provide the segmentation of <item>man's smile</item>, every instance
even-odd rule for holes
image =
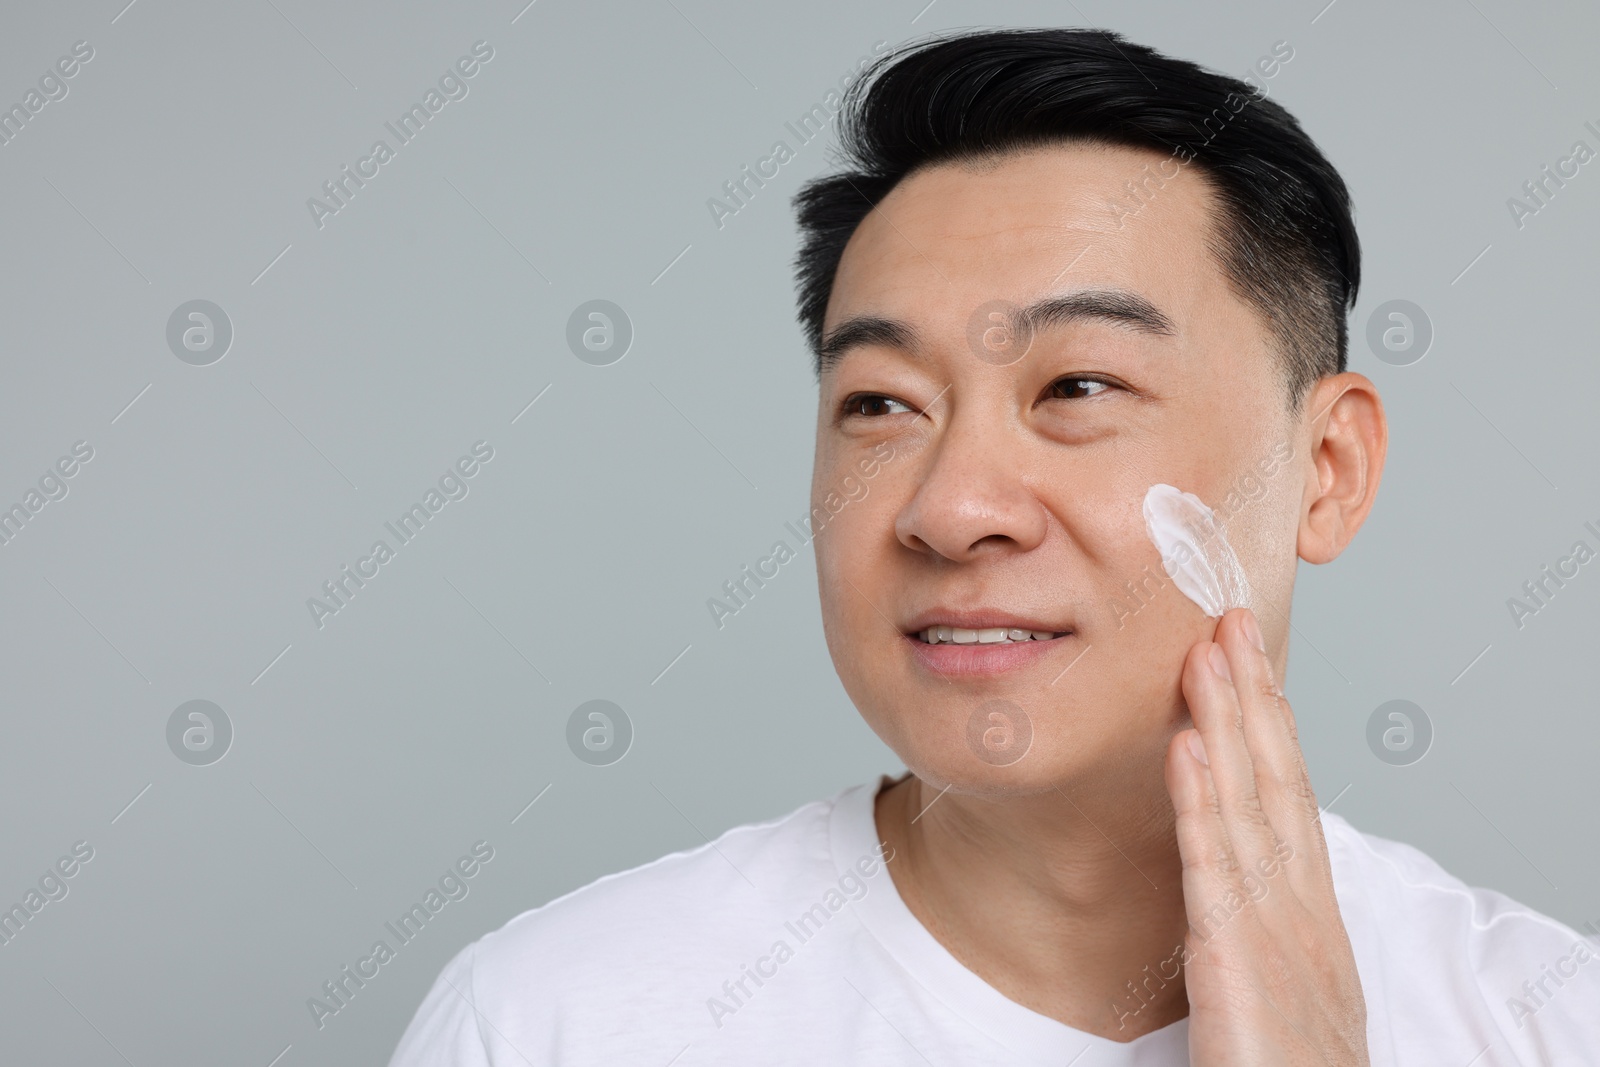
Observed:
[[[1041,660],[1074,634],[1070,625],[1044,618],[1025,616],[989,608],[959,610],[934,607],[914,617],[903,629],[903,637],[916,661],[928,670],[947,677],[992,675],[1021,669]]]

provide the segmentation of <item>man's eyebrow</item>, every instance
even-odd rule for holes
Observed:
[[[912,353],[918,352],[921,343],[915,329],[903,321],[870,315],[851,317],[831,330],[819,349],[819,369],[825,372],[842,360],[847,353],[855,348],[876,345],[895,348]]]
[[[1146,298],[1130,290],[1114,288],[1099,288],[1049,296],[1002,314],[1013,333],[1037,332],[1056,326],[1084,320],[1096,320],[1159,336],[1171,336],[1176,332],[1171,320]],[[914,327],[903,321],[872,315],[851,317],[829,332],[819,351],[819,367],[824,372],[837,364],[851,349],[869,345],[881,345],[899,349],[913,355],[919,354],[920,338]]]

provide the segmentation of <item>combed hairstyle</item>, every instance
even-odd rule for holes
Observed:
[[[1297,415],[1312,383],[1347,368],[1347,317],[1359,285],[1360,251],[1348,190],[1337,172],[1289,111],[1246,82],[1155,51],[1107,30],[1044,28],[972,32],[917,41],[882,56],[845,91],[837,118],[841,172],[807,181],[793,198],[802,240],[795,261],[800,320],[820,375],[824,315],[844,247],[862,220],[900,181],[920,169],[946,162],[983,163],[1026,149],[1064,142],[1154,149],[1203,176],[1220,207],[1209,245],[1235,292],[1264,318],[1283,362],[1287,405]],[[1135,186],[1149,174],[1129,174]]]

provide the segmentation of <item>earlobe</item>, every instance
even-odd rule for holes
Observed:
[[[1362,374],[1347,372],[1321,379],[1306,397],[1304,431],[1309,437],[1308,459],[1313,467],[1304,492],[1297,547],[1300,558],[1317,565],[1336,559],[1354,537],[1374,504],[1387,450],[1387,422],[1376,386]]]

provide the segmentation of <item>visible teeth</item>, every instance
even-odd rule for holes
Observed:
[[[922,640],[931,644],[943,643],[980,644],[1012,643],[1033,640],[1050,640],[1056,636],[1055,632],[1014,628],[996,628],[974,629],[946,626],[935,626],[922,631],[919,635]]]

